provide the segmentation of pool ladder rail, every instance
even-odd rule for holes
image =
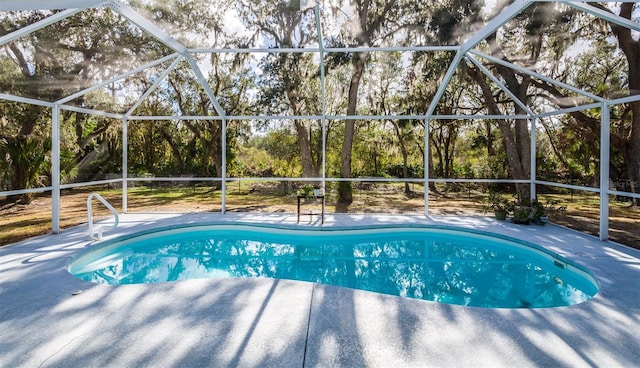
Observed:
[[[117,212],[114,207],[109,204],[104,198],[97,193],[94,192],[89,195],[87,199],[88,227],[89,225],[89,239],[95,239],[99,240],[102,239],[102,233],[106,226],[101,226],[94,228],[92,212],[92,199],[96,198],[114,214],[115,220],[113,224],[107,227],[109,229],[114,229],[118,226],[119,222],[119,216]],[[97,232],[97,237],[94,236],[94,232]]]

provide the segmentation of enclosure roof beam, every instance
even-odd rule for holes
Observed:
[[[564,2],[564,3],[574,8],[585,12],[593,15],[597,17],[630,29],[636,31],[640,32],[640,23],[630,20],[610,12],[588,4],[572,1]]]
[[[4,45],[21,37],[29,34],[66,18],[75,14],[83,10],[84,9],[70,9],[52,15],[46,18],[0,37],[0,46]]]
[[[467,51],[472,49],[489,36],[494,33],[502,26],[531,4],[530,0],[516,0],[471,37],[461,45],[458,51],[452,61],[429,106],[424,116],[428,119],[434,112],[437,105],[444,94],[455,72]]]
[[[324,47],[323,44],[322,49],[326,53],[333,52],[367,52],[390,51],[457,51],[461,46],[389,46],[367,47]],[[306,47],[302,48],[240,48],[236,49],[228,48],[188,48],[189,52],[194,53],[317,53],[322,50],[318,47]]]
[[[77,8],[81,9],[85,9],[98,6],[102,4],[105,0],[45,0],[47,1],[39,0],[2,0],[0,3],[0,11],[9,11],[32,10],[44,10],[67,9]]]
[[[511,119],[520,120],[526,120],[531,118],[531,116],[523,114],[515,115],[504,115],[482,114],[478,114],[462,115],[458,114],[454,115],[439,115],[438,114],[429,116],[429,119],[434,120],[513,120]]]
[[[121,119],[125,117],[122,114],[116,113],[111,113],[103,111],[73,106],[67,105],[60,105],[60,109],[70,111],[91,115],[104,117],[116,119]]]
[[[183,55],[187,53],[187,48],[175,39],[171,37],[149,20],[138,13],[130,7],[117,0],[113,0],[110,2],[106,3],[113,11],[121,15],[159,41],[175,51]]]
[[[133,74],[137,73],[154,66],[162,63],[178,56],[178,55],[174,53],[164,57],[131,70],[127,72],[100,83],[94,85],[71,95],[57,101],[55,103],[63,104],[79,97],[99,88],[101,88],[109,84],[125,78]]]
[[[610,105],[622,104],[625,103],[640,102],[640,94],[636,94],[638,95],[633,95],[616,99],[606,101]]]
[[[573,112],[582,111],[589,109],[593,109],[600,108],[602,103],[600,102],[596,102],[590,104],[577,106],[551,111],[541,113],[534,116],[536,118],[541,118],[566,114]]]
[[[469,50],[469,52],[495,63],[513,69],[518,72],[526,74],[557,86],[574,92],[597,101],[601,102],[607,100],[598,96],[578,88],[545,76],[533,71],[523,67],[517,65],[507,61],[487,54],[478,50]]]
[[[480,69],[480,71],[488,77],[520,107],[523,111],[532,116],[535,115],[518,97],[497,78],[485,67],[470,54],[466,54],[465,57]]]
[[[204,89],[217,113],[221,116],[226,116],[214,93],[196,62],[186,47],[175,39],[171,37],[154,24],[128,6],[116,0],[114,0],[109,4],[112,9],[163,43],[186,58],[190,65],[196,77]]]
[[[450,64],[448,69],[443,79],[440,83],[438,88],[425,114],[425,118],[428,119],[432,116],[435,111],[437,105],[444,94],[454,74],[460,63],[463,58],[464,54],[461,50],[458,50]]]
[[[1,93],[0,94],[0,100],[4,100],[22,103],[30,104],[38,106],[43,106],[52,108],[54,105],[54,103],[49,102],[35,99],[17,96],[9,94]]]
[[[216,97],[207,80],[193,57],[190,53],[186,53],[184,56],[189,63],[196,77],[205,91],[219,116],[225,117],[226,115],[225,111],[223,110]]]
[[[325,116],[319,115],[236,115],[223,117],[221,116],[196,116],[192,115],[152,116],[133,115],[126,118],[130,121],[173,120],[179,120],[183,119],[192,120],[225,120],[229,121],[256,120],[276,120],[280,121],[295,120],[340,120],[369,120],[373,121],[392,120],[421,120],[426,117],[423,115],[327,115]],[[518,115],[497,115],[477,114],[437,115],[430,115],[429,119],[436,120],[480,120],[485,119],[497,120],[520,119],[528,119],[532,117],[524,114]],[[64,104],[61,108],[65,108]]]
[[[470,38],[461,45],[461,51],[465,52],[473,48],[483,41],[489,36],[496,32],[499,28],[526,9],[532,2],[529,0],[516,0],[504,10],[503,10]]]
[[[131,107],[125,114],[125,116],[130,116],[136,109],[153,91],[157,89],[159,85],[163,82],[171,71],[175,69],[179,62],[185,58],[182,56],[178,56],[173,62],[170,66],[163,71],[163,72],[154,83],[153,85],[149,87],[137,101]]]

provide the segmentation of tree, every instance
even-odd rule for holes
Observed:
[[[571,66],[572,78],[571,83],[592,93],[610,98],[620,97],[620,90],[631,95],[640,93],[640,41],[634,39],[630,29],[611,22],[589,20],[580,32],[594,41],[590,49],[574,59],[569,59],[567,64]],[[621,166],[611,159],[612,178],[623,173],[630,179],[632,193],[640,193],[640,102],[634,102],[625,105],[612,107],[611,116],[611,147],[622,155],[623,162]],[[570,113],[572,119],[565,120],[565,127],[580,133],[575,136],[580,137],[581,145],[585,145],[594,153],[599,151],[600,118],[592,113],[579,111]],[[536,86],[547,93],[546,98],[559,106],[565,107],[573,105],[567,103],[569,94],[557,87],[545,82],[533,81]],[[639,10],[636,3],[622,3],[619,8],[619,16],[631,20],[634,13]],[[617,41],[618,53],[609,38],[612,34]],[[599,4],[592,4],[608,12],[613,10]],[[634,200],[634,205],[640,205],[640,201]],[[603,23],[607,25],[609,29],[601,27]],[[626,72],[626,78],[621,75]]]
[[[633,193],[640,194],[640,101],[630,103],[631,111],[630,124],[626,130],[626,134],[612,135],[612,144],[619,148],[627,164],[627,171],[631,184],[631,189]],[[635,95],[640,94],[640,40],[633,36],[632,32],[629,28],[621,26],[609,21],[609,26],[627,60],[628,68],[628,79],[629,95]],[[634,12],[638,10],[638,3],[621,3],[619,14],[622,18],[631,19]],[[640,207],[640,199],[635,199],[634,204]],[[596,5],[608,11],[610,10],[599,5]]]
[[[320,103],[318,99],[320,92],[318,67],[315,63],[311,54],[291,53],[272,53],[261,60],[260,64],[263,74],[258,83],[260,90],[259,102],[266,114],[316,115],[320,114]],[[287,1],[270,1],[243,3],[240,14],[245,23],[257,34],[263,34],[272,41],[274,48],[302,48],[309,44],[317,44],[313,10],[300,11]],[[320,126],[319,122],[295,118],[291,119],[297,135],[300,159],[304,177],[319,177],[322,159],[322,151],[316,148],[322,146],[322,135],[313,134],[313,125]]]
[[[417,6],[414,9],[411,30],[408,36],[411,42],[442,45],[452,45],[461,44],[469,33],[476,28],[483,2],[468,0],[442,0],[430,4],[425,8]],[[405,111],[409,114],[424,114],[428,109],[439,86],[433,81],[442,81],[454,54],[450,52],[416,52],[412,59],[412,69],[408,74],[406,80]],[[438,159],[438,175],[443,175],[446,170],[452,171],[458,132],[464,121],[454,120],[431,120],[429,131],[430,150],[423,153],[427,156],[428,170],[431,177],[435,176],[434,153]],[[468,88],[462,88],[467,82],[462,75],[456,75],[436,108],[437,113],[445,114],[464,113],[464,107],[460,106],[462,93],[469,93]],[[429,183],[429,190],[438,193],[435,184]],[[422,125],[423,121],[412,121],[413,126]]]
[[[410,24],[404,24],[404,15],[409,14],[413,11],[412,7],[416,3],[399,0],[355,0],[354,8],[353,21],[346,24],[341,41],[345,44],[355,46],[372,46],[378,41],[382,41],[394,36]],[[352,68],[347,97],[347,107],[346,116],[352,116],[357,115],[357,108],[360,95],[359,91],[365,68],[369,60],[370,52],[354,52],[351,57],[351,68]],[[341,153],[341,160],[340,177],[345,178],[351,178],[352,151],[355,128],[355,121],[351,119],[344,120],[345,130]],[[347,181],[340,181],[338,187],[338,203],[342,206],[351,204],[353,200],[351,183]]]
[[[516,58],[526,67],[535,69],[541,57],[561,56],[561,50],[568,46],[576,36],[570,32],[575,14],[574,10],[556,7],[554,3],[535,3],[520,14],[508,25],[500,35],[496,33],[486,38],[487,48],[494,57],[514,63]],[[514,179],[528,179],[530,175],[530,134],[527,119],[505,120],[496,121],[502,134],[503,145],[506,151],[510,175]],[[503,115],[511,114],[527,115],[521,106],[502,92],[494,89],[481,71],[475,65],[463,65],[464,69],[479,86],[490,114]],[[534,83],[534,78],[527,74],[522,74],[511,68],[495,63],[490,66],[497,73],[514,96],[526,106],[531,101],[530,90]],[[518,192],[523,192],[522,185],[516,185]],[[550,45],[558,46],[545,49]]]
[[[407,76],[402,65],[409,60],[403,60],[403,54],[398,52],[390,52],[377,55],[374,59],[374,67],[372,81],[368,84],[371,113],[382,115],[399,115],[406,110],[406,100],[402,94],[406,93],[404,86],[404,80]],[[389,123],[397,141],[390,143],[393,147],[397,143],[402,159],[402,166],[401,177],[406,178],[410,178],[409,167],[410,146],[415,145],[415,138],[414,131],[416,126],[421,124],[415,121],[407,119],[399,120],[393,119],[389,119],[384,122]],[[405,194],[409,197],[413,196],[413,192],[410,189],[409,183],[405,181],[404,188]]]
[[[88,87],[98,80],[112,76],[130,67],[131,63],[142,58],[157,55],[157,44],[149,42],[149,38],[127,26],[126,21],[116,16],[107,8],[97,8],[84,11],[9,43],[3,51],[4,60],[12,60],[13,66],[7,71],[3,70],[0,74],[20,72],[11,83],[1,83],[2,91],[46,101],[54,101]],[[18,127],[14,149],[50,146],[43,136],[36,133],[42,127],[41,122],[50,120],[51,110],[38,106],[31,106],[18,113],[6,114],[7,118]],[[109,124],[97,126],[87,133],[86,115],[77,113],[73,120],[75,124],[76,160],[80,161],[89,154],[85,149],[95,147],[88,143],[111,129]],[[0,19],[0,33],[5,34],[47,17],[51,12],[33,11],[22,14],[4,13]],[[22,161],[13,154],[30,156],[30,153],[12,150],[8,152],[14,188],[27,188],[34,184],[25,181],[31,168],[18,164]],[[95,101],[84,96],[72,101],[80,106],[91,107]],[[40,146],[34,146],[28,142],[40,139]],[[65,113],[63,118],[69,119],[71,114]],[[5,77],[0,77],[0,81],[6,81]]]
[[[294,54],[290,55],[278,54],[271,54],[261,61],[263,76],[259,84],[261,88],[260,103],[269,114],[287,112],[295,116],[320,113],[318,96],[319,92],[319,78],[309,78],[313,74],[314,66],[311,54]],[[299,148],[299,157],[303,171],[303,177],[319,177],[322,159],[322,152],[321,148],[322,136],[318,134],[313,134],[313,126],[320,128],[320,122],[295,118],[291,120],[295,129]],[[321,149],[314,149],[319,145]]]

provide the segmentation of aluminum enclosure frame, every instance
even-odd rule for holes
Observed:
[[[494,180],[438,179],[429,178],[427,169],[422,179],[393,179],[399,182],[419,182],[425,184],[424,213],[428,216],[428,183],[441,182],[497,182],[526,183],[531,185],[531,197],[535,197],[535,185],[548,185],[597,192],[600,196],[600,240],[607,240],[609,224],[609,194],[640,198],[639,194],[609,190],[610,107],[617,104],[640,101],[640,95],[634,95],[614,100],[609,100],[476,50],[476,46],[535,2],[554,2],[561,3],[618,25],[640,32],[640,24],[594,7],[585,1],[551,0],[515,0],[493,19],[460,46],[450,46],[325,48],[323,41],[319,4],[302,10],[312,9],[315,14],[318,48],[308,49],[189,49],[129,6],[117,0],[1,0],[0,11],[65,9],[36,23],[0,37],[1,46],[87,9],[106,6],[175,52],[156,60],[53,102],[43,101],[0,93],[0,99],[52,108],[52,187],[15,190],[0,193],[6,195],[52,191],[52,233],[60,232],[60,190],[82,185],[121,182],[123,190],[123,212],[127,211],[127,183],[137,179],[128,178],[127,161],[128,123],[137,120],[158,120],[197,119],[219,120],[222,127],[222,147],[226,142],[226,125],[228,121],[250,119],[291,119],[295,116],[228,116],[218,101],[204,74],[193,57],[194,53],[247,52],[261,52],[318,53],[321,65],[327,52],[401,51],[456,51],[455,55],[433,99],[423,115],[363,116],[327,116],[324,67],[321,67],[321,115],[300,117],[321,122],[323,142],[322,176],[318,178],[228,178],[226,174],[226,150],[222,150],[223,169],[220,178],[192,178],[184,180],[222,181],[222,212],[225,212],[226,180],[320,180],[324,189],[326,181],[378,181],[383,179],[367,178],[326,178],[326,125],[328,120],[381,119],[419,119],[425,122],[424,148],[427,153],[429,148],[429,121],[441,119],[520,119],[529,121],[532,136],[531,143],[531,172],[529,180]],[[605,164],[601,165],[599,189],[536,180],[535,146],[536,121],[541,118],[596,107],[601,108],[601,143],[600,162]],[[122,179],[61,185],[60,180],[60,110],[74,111],[108,117],[122,120],[123,150]],[[473,64],[518,105],[527,115],[434,115],[436,107],[462,61]],[[209,116],[135,116],[135,110],[159,85],[178,64],[186,61],[212,104],[217,115]],[[539,114],[535,114],[486,68],[479,62],[478,58],[510,68],[519,73],[526,74],[591,99],[594,103]],[[159,79],[145,91],[129,110],[123,114],[92,110],[69,105],[67,103],[96,89],[170,60],[174,61],[161,73]],[[424,166],[428,168],[428,155],[424,155]],[[158,180],[177,178],[154,178]],[[632,0],[625,0],[621,2],[636,2]]]

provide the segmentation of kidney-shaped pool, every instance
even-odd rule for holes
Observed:
[[[320,283],[451,304],[493,308],[536,308],[566,306],[586,301],[598,292],[597,284],[589,271],[543,248],[522,242],[482,233],[436,228],[387,228],[347,230],[305,230],[239,225],[207,225],[161,230],[90,247],[74,257],[68,265],[69,272],[86,281],[113,285],[166,282],[198,278],[249,277],[280,278]]]

